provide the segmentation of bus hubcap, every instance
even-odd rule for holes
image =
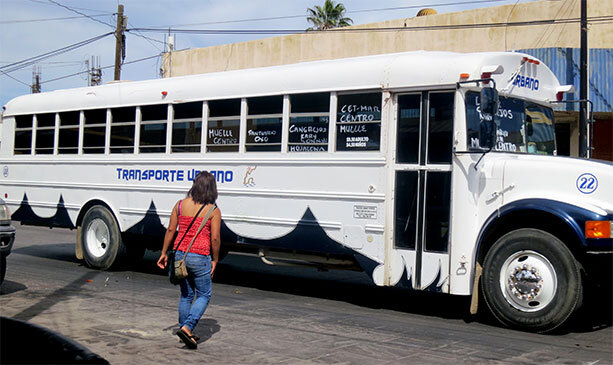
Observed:
[[[552,301],[555,295],[557,287],[557,280],[555,270],[549,260],[539,253],[532,251],[522,251],[514,254],[506,260],[501,269],[500,282],[500,286],[506,300],[514,307],[519,310],[526,312],[533,312],[544,308]]]
[[[102,257],[107,251],[110,239],[110,234],[109,230],[107,226],[102,219],[95,219],[87,226],[86,242],[87,250],[94,256],[98,258]]]

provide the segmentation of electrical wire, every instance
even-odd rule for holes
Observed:
[[[389,11],[403,10],[428,7],[438,7],[451,6],[475,4],[511,1],[509,0],[472,0],[468,1],[463,1],[451,3],[426,4],[398,7],[371,9],[348,11],[345,13],[362,13],[366,12]],[[293,15],[259,18],[255,18],[235,20],[216,21],[210,22],[184,24],[172,25],[150,26],[145,28],[165,28],[166,30],[170,27],[179,27],[201,25],[229,24],[232,23],[240,23],[258,21],[276,20],[298,18],[305,18],[304,14],[299,15]]]
[[[47,83],[56,81],[90,72],[87,69],[86,71],[82,71],[67,75],[44,81],[40,83],[41,85]],[[126,62],[125,62],[121,65],[126,65],[144,61],[158,57],[160,57],[160,53],[156,55],[142,58]],[[113,65],[109,65],[99,68],[102,70],[112,68],[115,66]]]
[[[116,27],[108,23],[101,21],[81,12],[72,8],[59,3],[53,0],[46,0],[51,3],[66,9],[70,11],[81,15],[97,22],[110,27],[114,29]]]
[[[81,41],[61,48],[36,56],[6,65],[0,67],[0,69],[5,73],[9,73],[18,70],[36,63],[40,61],[57,55],[62,54],[81,47],[113,34],[115,32],[109,32],[83,41]]]
[[[323,32],[359,33],[362,32],[385,32],[408,31],[443,30],[449,30],[508,27],[525,26],[532,26],[554,24],[562,24],[579,23],[581,18],[568,18],[564,19],[548,19],[529,21],[485,23],[445,25],[434,25],[406,27],[366,28],[348,27],[336,28],[325,30],[282,29],[182,29],[134,28],[126,29],[126,31],[155,32],[167,32],[191,34],[297,34],[301,33],[312,34]],[[590,23],[602,22],[607,22],[613,20],[613,16],[602,16],[598,17],[587,18]]]
[[[78,16],[68,17],[52,18],[40,19],[18,20],[0,21],[0,24],[10,24],[21,23],[42,22],[51,21],[66,20],[82,18],[87,17],[96,17],[109,16],[113,15],[112,13],[108,13],[106,14],[99,14],[87,16]]]
[[[54,4],[49,4],[48,2],[41,0],[28,0],[28,1],[45,5],[49,5],[50,6]],[[88,11],[99,12],[104,12],[100,10],[99,10],[83,8],[75,7],[72,8],[75,9],[84,10]]]
[[[0,69],[0,73],[4,74],[3,75],[8,77],[26,86],[30,87],[31,85],[28,84],[22,81],[17,79],[9,74],[1,70]]]

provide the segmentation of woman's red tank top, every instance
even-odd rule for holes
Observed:
[[[192,239],[197,232],[204,218],[201,216],[196,219],[188,232],[186,232],[187,228],[193,219],[193,217],[181,215],[181,205],[182,201],[179,202],[178,233],[174,245],[176,246],[177,242],[181,241],[181,243],[177,250],[186,252]],[[202,255],[210,255],[211,220],[210,218],[196,238],[189,252],[196,253]],[[184,235],[186,235],[182,242],[181,240]]]

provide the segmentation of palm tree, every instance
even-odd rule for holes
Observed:
[[[307,21],[313,24],[313,27],[308,28],[308,30],[324,30],[339,27],[349,26],[353,21],[352,19],[343,16],[346,10],[342,3],[335,4],[333,0],[325,0],[323,8],[317,5],[312,8],[307,8]]]

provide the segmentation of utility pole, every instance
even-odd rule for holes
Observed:
[[[580,15],[581,19],[580,24],[581,29],[580,42],[580,93],[579,97],[581,101],[580,106],[579,133],[579,156],[585,158],[590,156],[592,153],[588,152],[587,133],[588,129],[587,114],[587,104],[586,100],[589,98],[588,91],[588,39],[587,8],[587,0],[581,0],[581,5]]]
[[[115,34],[116,40],[115,57],[114,80],[120,80],[121,72],[121,64],[125,58],[125,37],[124,33],[125,29],[125,22],[123,14],[124,9],[124,5],[118,5],[117,18],[117,22]]]
[[[31,93],[40,93],[41,91],[40,78],[41,71],[40,67],[34,66],[33,71],[32,82],[31,89]]]

